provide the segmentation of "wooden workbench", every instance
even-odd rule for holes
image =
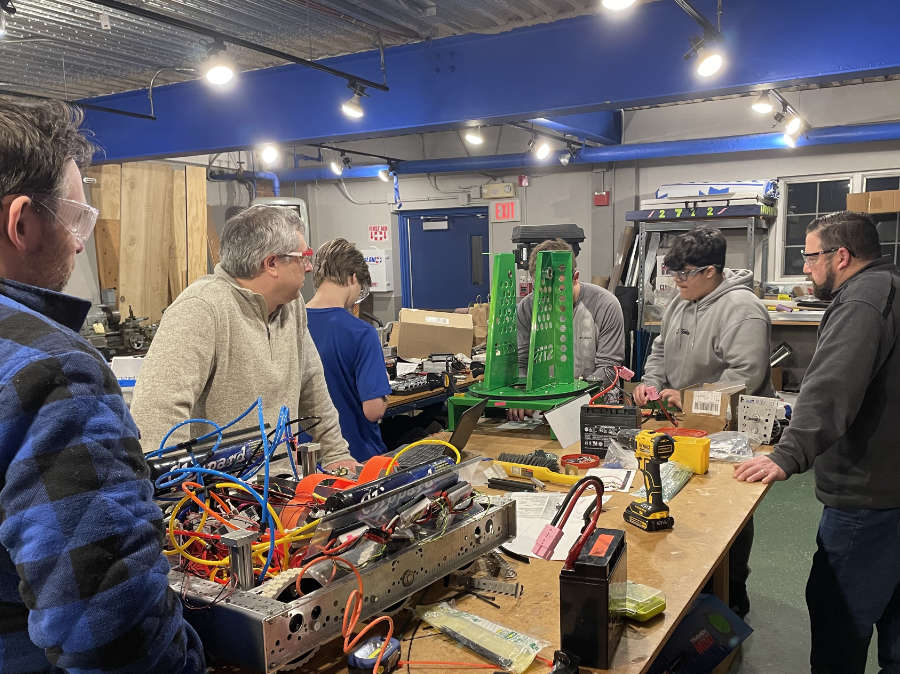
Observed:
[[[396,395],[392,394],[388,396],[387,406],[388,411],[401,407],[406,407],[413,403],[419,403],[423,401],[430,401],[424,404],[432,404],[441,402],[451,395],[451,390],[444,388],[439,388],[406,395]],[[474,378],[468,373],[465,379],[454,384],[454,392],[466,391],[474,382],[482,380],[482,376]],[[433,402],[428,400],[434,398]]]
[[[707,475],[694,477],[669,504],[676,523],[672,531],[644,532],[623,522],[622,511],[633,498],[630,494],[615,492],[604,508],[597,526],[625,529],[627,548],[627,575],[630,580],[664,590],[668,607],[664,613],[643,624],[628,622],[615,656],[614,672],[640,673],[647,669],[703,587],[712,578],[715,592],[727,603],[728,571],[728,552],[734,539],[763,497],[769,487],[758,483],[737,482],[732,476],[733,464],[711,462]],[[497,594],[498,609],[472,596],[457,599],[457,607],[550,642],[541,655],[549,659],[560,644],[559,625],[559,573],[563,563],[532,559],[530,565],[511,561],[525,590],[519,601]],[[579,451],[577,443],[563,451],[544,428],[533,431],[498,431],[494,422],[484,420],[466,446],[466,452],[494,456],[503,451],[526,453],[538,448],[562,454]],[[484,663],[482,659],[450,639],[420,627],[410,650],[410,660]],[[346,664],[338,648],[326,648],[304,671],[329,672],[346,671]],[[535,661],[527,672],[542,673],[547,671],[547,666]],[[412,630],[398,626],[401,641]],[[410,641],[403,641],[403,659],[407,658]],[[634,490],[640,486],[636,477]]]

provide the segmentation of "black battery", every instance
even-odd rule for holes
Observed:
[[[641,425],[641,412],[639,407],[622,405],[584,405],[581,409],[580,421],[581,427],[581,449],[582,453],[592,454],[604,458],[613,440],[620,429],[639,429]]]
[[[605,669],[611,668],[614,653],[624,629],[623,609],[625,605],[627,583],[626,544],[624,531],[615,529],[597,529],[587,540],[571,570],[563,569],[560,573],[560,611],[561,649],[565,652],[579,657],[581,666]]]

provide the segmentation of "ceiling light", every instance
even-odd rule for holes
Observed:
[[[329,162],[329,167],[333,174],[339,176],[342,174],[343,168],[341,164],[336,160],[338,159],[334,159]]]
[[[261,159],[264,164],[270,166],[278,160],[279,156],[279,151],[277,147],[271,144],[267,144],[261,148],[260,153]]]
[[[571,146],[568,146],[565,152],[561,153],[559,156],[559,162],[564,166],[568,166],[571,160],[575,158],[576,152],[575,148]]]
[[[760,114],[767,114],[772,112],[774,106],[773,105],[769,92],[764,91],[755,99],[751,107],[756,112]]]
[[[534,153],[538,160],[542,160],[546,159],[550,154],[551,150],[550,145],[545,141],[541,141],[535,146]]]
[[[379,179],[385,182],[389,182],[390,181],[389,172],[387,169],[381,169],[378,171],[378,175]]]
[[[636,0],[602,0],[601,4],[604,8],[615,11],[625,10],[635,4]]]
[[[235,66],[233,62],[226,54],[224,45],[220,43],[210,47],[209,56],[203,64],[202,69],[208,82],[216,86],[223,86],[231,82],[235,74]]]
[[[481,131],[480,127],[476,128],[467,130],[464,136],[465,141],[470,144],[475,145],[479,145],[483,144],[484,140]]]
[[[359,94],[354,94],[353,96],[342,104],[341,109],[344,115],[351,118],[358,119],[364,117],[364,112],[360,102],[360,98]]]
[[[719,71],[722,67],[724,60],[721,52],[717,47],[705,46],[701,46],[697,51],[697,57],[698,61],[696,71],[699,76],[704,77],[710,77]]]
[[[785,132],[789,135],[794,136],[798,135],[801,130],[803,126],[803,122],[802,118],[798,115],[794,114],[789,119],[785,127]]]
[[[796,146],[796,137],[788,133],[783,133],[783,139],[786,145],[792,148]]]

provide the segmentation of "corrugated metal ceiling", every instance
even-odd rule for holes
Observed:
[[[376,48],[379,33],[385,47],[458,34],[495,32],[595,12],[598,0],[126,0],[131,4],[196,23],[310,60]],[[154,72],[165,67],[195,67],[205,58],[211,39],[119,11],[109,10],[85,0],[12,0],[18,13],[8,18],[7,37],[0,39],[0,88],[55,97],[75,99],[147,87]],[[285,63],[277,59],[230,45],[227,50],[243,71]],[[168,83],[194,77],[168,71],[160,74],[157,83]],[[100,26],[104,14],[110,20],[108,31]]]

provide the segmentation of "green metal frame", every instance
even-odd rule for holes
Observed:
[[[537,255],[534,283],[532,321],[529,350],[526,390],[531,391],[544,388],[552,384],[556,386],[572,385],[575,381],[574,372],[572,253],[565,251],[543,251]]]
[[[518,375],[517,350],[517,339],[515,257],[513,253],[501,253],[494,256],[488,326],[489,326],[486,349],[486,362],[483,386],[488,390],[500,388],[514,383]]]

